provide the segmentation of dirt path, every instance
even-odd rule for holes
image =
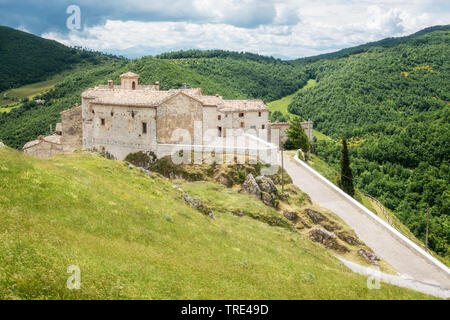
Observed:
[[[359,238],[363,241],[379,256],[389,263],[399,272],[402,277],[436,285],[450,289],[450,275],[432,263],[404,243],[389,231],[353,205],[344,197],[330,187],[305,168],[299,165],[289,157],[284,155],[284,167],[293,180],[294,184],[309,195],[313,202],[334,212],[348,224],[357,234]]]

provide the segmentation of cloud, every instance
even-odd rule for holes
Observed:
[[[450,23],[450,6],[447,1],[437,0],[323,0],[319,1],[301,0],[190,0],[155,1],[129,0],[125,3],[121,0],[111,0],[103,2],[84,0],[76,1],[81,9],[83,30],[79,31],[70,31],[65,28],[67,16],[65,10],[72,1],[40,1],[22,0],[20,6],[17,1],[0,0],[0,21],[6,21],[7,25],[24,28],[47,38],[53,39],[69,45],[74,45],[131,56],[160,53],[166,51],[192,48],[249,51],[264,54],[294,58],[328,52],[388,37],[409,34],[432,25]]]

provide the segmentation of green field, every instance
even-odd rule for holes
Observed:
[[[293,97],[300,92],[302,92],[315,85],[317,81],[313,79],[309,79],[306,85],[295,93],[292,94],[284,97],[278,100],[273,101],[268,103],[267,105],[272,113],[274,111],[279,111],[285,114],[290,114],[288,111],[288,106],[292,101]]]
[[[246,216],[239,217],[224,210],[214,210],[215,220],[186,205],[171,181],[153,174],[149,177],[119,161],[107,160],[98,156],[78,154],[45,160],[35,159],[7,148],[0,151],[0,299],[279,299],[421,299],[429,297],[422,294],[383,283],[380,290],[367,289],[366,278],[351,272],[324,248],[306,239],[301,234],[282,227],[276,227]],[[202,187],[203,183],[185,183],[181,186],[209,201],[214,197],[221,200],[223,193],[236,204],[240,202],[257,215],[260,210],[261,202],[216,184]],[[81,271],[81,290],[66,289],[67,268],[72,265],[79,266]]]
[[[4,92],[0,93],[0,112],[9,112],[11,109],[11,107],[5,108],[1,108],[2,106],[13,105],[17,104],[24,98],[28,98],[30,99],[37,95],[47,91],[54,87],[57,83],[61,82],[64,78],[64,74],[59,74],[48,80],[35,83],[17,88],[11,89]]]

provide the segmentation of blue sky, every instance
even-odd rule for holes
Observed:
[[[104,1],[82,0],[74,1],[0,0],[0,25],[5,25],[58,41],[67,45],[87,47],[93,49],[133,57],[182,49],[220,49],[252,52],[284,58],[296,58],[324,53],[388,37],[406,35],[430,26],[441,24],[450,24],[450,1],[434,0],[398,0],[394,1],[340,0],[305,1],[301,0],[203,0],[179,1],[110,0]],[[81,29],[69,30],[65,24],[69,16],[65,11],[69,5],[77,5],[81,12]]]

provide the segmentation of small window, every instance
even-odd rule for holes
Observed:
[[[240,125],[241,128],[244,128],[244,122],[241,122]]]
[[[105,119],[103,118],[101,118],[101,125],[104,126],[105,126]]]
[[[262,128],[263,129],[265,129],[265,125],[263,123]]]
[[[147,122],[142,122],[142,132],[143,134],[147,134]]]
[[[133,80],[132,85],[132,90],[135,90],[136,88],[136,84]]]
[[[218,120],[221,120],[221,115],[218,115]]]
[[[218,127],[218,137],[222,137],[222,127]]]
[[[261,117],[262,113],[260,112],[258,112],[258,117]]]
[[[244,117],[244,113],[239,113],[239,117]]]

